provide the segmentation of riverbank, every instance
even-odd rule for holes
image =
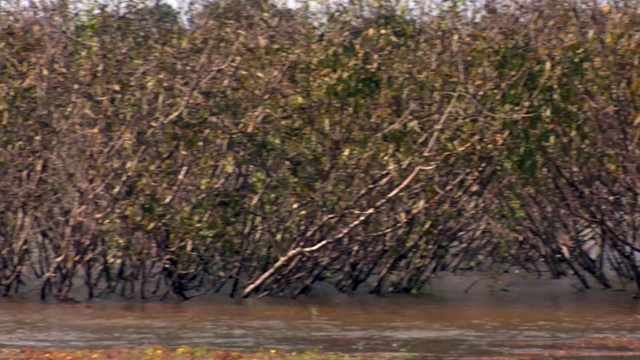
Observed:
[[[318,281],[310,285],[308,291],[292,301],[313,304],[318,303],[325,304],[366,303],[374,305],[397,299],[413,299],[417,301],[470,301],[500,301],[533,305],[547,301],[555,302],[558,298],[597,303],[615,301],[635,301],[636,289],[632,282],[612,281],[610,290],[590,280],[591,289],[585,289],[577,279],[568,276],[553,280],[548,273],[539,274],[519,272],[485,271],[463,271],[458,273],[443,272],[433,276],[421,292],[412,295],[391,293],[369,294],[370,286],[366,283],[356,291],[339,292],[331,281]],[[186,301],[170,293],[165,297],[156,296],[145,299],[124,296],[119,292],[95,292],[93,298],[88,298],[82,283],[78,282],[71,290],[64,303],[130,303],[175,302],[217,304],[241,304],[291,302],[290,294],[271,295],[246,299],[230,298],[225,288],[218,293],[211,291],[205,292]],[[9,302],[60,303],[55,297],[47,297],[43,302],[40,297],[40,287],[36,279],[25,278],[20,292],[6,297],[0,297],[0,303]],[[529,304],[533,299],[535,304]]]

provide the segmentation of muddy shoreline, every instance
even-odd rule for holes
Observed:
[[[258,302],[276,303],[280,302],[321,303],[377,302],[384,303],[389,299],[413,299],[417,301],[464,301],[472,299],[496,301],[507,301],[528,303],[533,299],[540,301],[552,301],[559,298],[570,298],[574,300],[587,302],[596,301],[626,301],[635,302],[636,291],[633,284],[617,282],[610,290],[594,284],[591,289],[584,289],[577,279],[568,277],[552,279],[533,274],[519,273],[462,272],[458,273],[442,273],[433,277],[421,293],[412,295],[387,293],[376,295],[369,294],[365,285],[357,291],[339,293],[330,282],[319,281],[311,285],[308,293],[293,300],[287,294],[271,295],[246,299],[230,298],[224,289],[218,293],[211,291],[205,292],[186,301],[169,292],[167,296],[153,296],[146,299],[123,296],[117,292],[105,292],[93,298],[88,298],[86,292],[81,283],[76,284],[71,293],[71,300],[59,301],[53,296],[49,296],[43,301],[40,296],[40,283],[35,279],[27,280],[19,292],[0,298],[0,304],[4,302],[67,303],[146,303],[150,302],[189,303],[231,303],[240,304]]]

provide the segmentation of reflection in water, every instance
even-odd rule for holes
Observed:
[[[639,306],[627,293],[593,292],[544,297],[539,294],[528,296],[526,291],[495,295],[469,295],[447,298],[430,296],[418,297],[350,297],[312,298],[295,301],[284,299],[251,299],[239,305],[230,301],[196,302],[178,304],[158,303],[112,303],[93,302],[77,305],[6,302],[0,303],[0,347],[73,348],[136,347],[148,345],[175,347],[183,345],[233,349],[277,348],[292,350],[322,349],[332,351],[402,352],[455,356],[499,354],[501,350],[524,343],[559,342],[591,337],[608,336],[640,339]]]

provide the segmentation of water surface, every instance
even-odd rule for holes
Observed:
[[[177,347],[183,345],[236,350],[274,349],[355,352],[401,352],[455,358],[470,356],[487,356],[559,348],[573,342],[605,338],[626,339],[640,343],[640,303],[632,298],[630,293],[603,291],[578,292],[566,289],[562,292],[540,292],[534,286],[511,289],[491,289],[464,294],[460,291],[451,296],[349,296],[311,297],[294,301],[287,299],[250,299],[239,304],[228,300],[204,300],[182,303],[136,302],[132,303],[95,301],[78,304],[48,304],[33,302],[4,301],[0,303],[0,347],[59,348],[79,349],[140,347],[150,345]]]

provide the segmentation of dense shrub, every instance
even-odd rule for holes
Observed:
[[[254,293],[300,295],[315,281],[326,280],[343,292],[365,285],[368,292],[418,292],[437,271],[521,269],[551,276],[576,275],[587,288],[593,280],[609,288],[612,276],[639,284],[638,253],[639,229],[640,19],[637,0],[597,6],[575,1],[454,1],[452,6],[431,9],[385,1],[346,2],[332,7],[282,8],[266,0],[220,1],[192,7],[183,15],[167,5],[131,1],[124,6],[70,6],[68,1],[35,3],[24,8],[2,8],[0,23],[0,214],[0,285],[6,295],[18,291],[22,285],[38,282],[42,297],[70,298],[72,288],[85,288],[88,298],[114,292],[128,298],[163,297],[170,293],[186,299],[213,289],[238,297]]]

